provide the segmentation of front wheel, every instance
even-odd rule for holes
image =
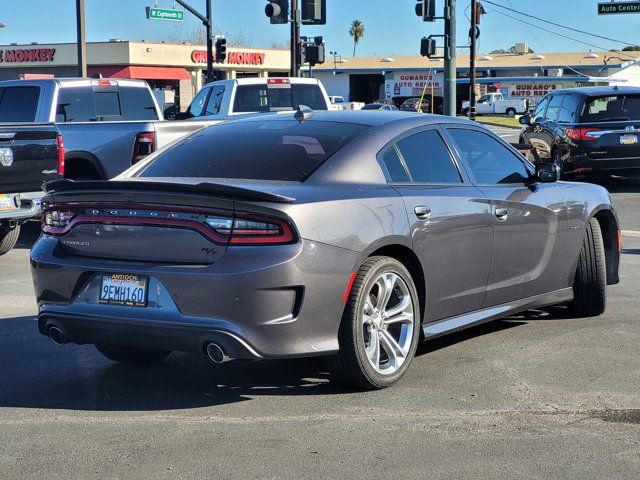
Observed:
[[[166,350],[150,349],[125,346],[110,344],[96,344],[96,349],[103,355],[109,359],[120,363],[133,365],[138,364],[146,364],[159,363],[170,355],[171,351]]]
[[[405,373],[415,353],[420,336],[420,308],[416,289],[410,274],[402,264],[393,258],[378,256],[369,258],[359,270],[355,278],[343,316],[339,334],[339,352],[328,359],[330,366],[338,380],[345,384],[372,389],[384,388],[395,384]]]
[[[599,223],[596,218],[592,218],[586,226],[586,230],[579,256],[578,264],[574,279],[573,287],[574,299],[567,305],[574,316],[581,317],[597,316],[603,313],[606,307],[606,264],[603,240]]]
[[[0,225],[0,255],[4,255],[14,248],[18,240],[20,233],[20,226],[18,225],[12,228],[7,226]]]

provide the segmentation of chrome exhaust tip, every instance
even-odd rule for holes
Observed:
[[[216,364],[220,364],[232,360],[225,354],[224,350],[217,344],[212,342],[206,345],[206,353],[209,358],[212,362]]]
[[[48,336],[53,343],[60,345],[67,343],[67,340],[62,330],[56,326],[50,326],[47,330]]]

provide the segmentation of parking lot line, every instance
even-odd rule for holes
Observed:
[[[622,235],[625,236],[635,237],[640,238],[640,231],[626,230],[621,230]]]

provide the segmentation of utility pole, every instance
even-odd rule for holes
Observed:
[[[291,41],[290,39],[291,47],[291,66],[290,77],[298,77],[300,73],[299,59],[300,41],[300,22],[301,18],[298,4],[298,0],[291,0]]]
[[[475,121],[476,119],[476,97],[475,93],[476,81],[476,50],[477,28],[478,21],[477,0],[471,0],[471,9],[470,48],[469,75],[470,82],[469,95],[469,116],[470,120]]]
[[[201,20],[206,29],[207,68],[206,73],[207,80],[206,84],[215,80],[213,74],[213,34],[212,11],[212,0],[206,0],[206,16],[204,16],[199,12],[189,5],[183,0],[174,0],[199,19]]]
[[[77,37],[77,52],[78,72],[78,76],[82,78],[87,78],[86,45],[85,16],[84,0],[76,0]]]
[[[456,0],[445,0],[445,9],[444,13],[445,19],[444,33],[446,42],[444,65],[444,84],[443,88],[444,102],[444,115],[456,116],[456,48]]]

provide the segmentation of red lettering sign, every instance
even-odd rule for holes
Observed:
[[[48,49],[6,49],[3,51],[0,50],[0,62],[14,63],[33,62],[52,62],[54,59],[55,49]]]
[[[229,51],[225,63],[229,64],[244,65],[264,65],[266,54],[257,52],[247,52]],[[193,50],[191,54],[191,59],[193,63],[206,63],[207,59],[207,52],[204,50]],[[213,53],[213,61],[215,61],[215,53]]]

